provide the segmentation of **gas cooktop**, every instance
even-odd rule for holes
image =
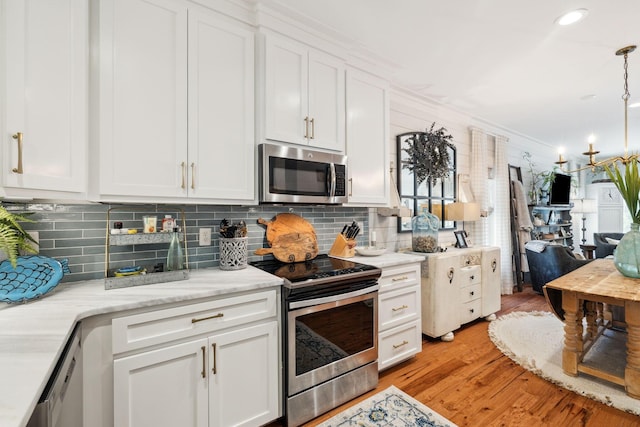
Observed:
[[[285,279],[285,286],[291,288],[338,282],[347,280],[379,278],[381,270],[374,266],[369,265],[332,257],[325,254],[320,254],[314,259],[302,262],[292,263],[287,263],[281,262],[275,259],[251,262],[250,265]]]

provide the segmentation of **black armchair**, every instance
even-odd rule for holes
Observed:
[[[592,260],[587,260],[577,259],[569,248],[559,245],[552,245],[548,244],[540,253],[525,246],[530,273],[532,287],[535,292],[542,294],[544,285],[549,282],[582,266]]]
[[[596,246],[595,255],[596,258],[604,258],[609,255],[612,255],[617,245],[611,244],[607,242],[606,238],[612,238],[610,239],[620,240],[625,233],[594,233],[594,245]]]
[[[543,288],[545,284],[578,268],[592,261],[590,260],[577,259],[570,248],[559,245],[546,245],[540,253],[525,246],[530,272],[531,281],[533,290],[542,294],[544,289],[544,294],[548,303],[558,317],[562,320],[564,319],[564,311],[562,308],[562,294],[559,290]],[[541,244],[536,247],[540,248]]]

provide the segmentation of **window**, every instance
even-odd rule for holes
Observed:
[[[457,190],[456,185],[456,147],[450,147],[449,156],[451,160],[450,171],[448,178],[438,181],[433,186],[430,179],[419,184],[413,172],[406,168],[405,165],[414,163],[416,159],[410,158],[404,149],[407,145],[407,140],[423,132],[411,132],[397,135],[397,174],[398,190],[402,204],[412,210],[412,216],[418,215],[424,208],[439,217],[441,221],[441,229],[455,229],[455,221],[447,221],[444,214],[447,205],[456,201]],[[410,218],[398,218],[398,232],[408,232],[412,230]]]

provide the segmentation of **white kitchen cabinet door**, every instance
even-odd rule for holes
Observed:
[[[308,141],[308,50],[300,44],[276,36],[268,35],[265,42],[266,55],[265,84],[266,101],[265,135],[266,139],[306,145]]]
[[[481,264],[482,272],[482,316],[485,317],[497,313],[501,308],[501,275],[500,252],[500,248],[496,247],[483,248]]]
[[[100,0],[97,5],[99,9],[99,65],[96,76],[99,83],[99,106],[96,110],[98,124],[99,155],[92,159],[93,170],[99,173],[99,194],[104,195],[129,196],[186,196],[188,184],[187,133],[187,8],[183,3],[167,0]]]
[[[389,204],[390,179],[389,164],[389,114],[388,83],[369,75],[353,70],[347,70],[347,90],[346,107],[347,121],[346,125],[347,139],[346,143],[348,160],[348,176],[349,204],[372,205],[380,205],[385,206]]]
[[[314,50],[294,41],[268,33],[265,42],[265,100],[265,139],[285,142],[344,152],[345,144],[345,65],[339,59]]]
[[[309,95],[308,99],[309,105],[308,113],[309,121],[309,145],[320,148],[343,152],[345,148],[345,67],[342,62],[330,56],[310,50],[308,60],[309,77],[308,84]]]
[[[114,425],[121,427],[176,427],[208,427],[208,393],[207,339],[200,339],[115,360],[113,364],[114,384]]]
[[[428,264],[428,281],[423,281],[421,293],[422,297],[422,332],[432,337],[440,337],[453,331],[460,327],[460,282],[461,278],[460,257],[455,255],[444,254],[430,255],[427,260]]]
[[[249,202],[254,199],[255,149],[254,115],[254,34],[252,30],[224,21],[219,17],[205,11],[189,10],[189,90],[188,101],[189,143],[188,150],[189,172],[189,197],[245,201]]]
[[[209,339],[210,359],[210,411],[209,415],[211,427],[241,426],[260,426],[279,417],[279,375],[280,371],[278,353],[278,321],[265,323],[213,336]]]
[[[3,138],[2,147],[2,162],[3,184],[8,196],[42,197],[53,193],[42,193],[37,190],[54,191],[57,197],[78,197],[77,193],[86,193],[87,176],[86,161],[88,133],[88,49],[89,9],[88,0],[23,0],[3,2],[4,11],[0,34],[5,46],[4,69],[6,98],[2,109],[5,113]],[[20,150],[18,132],[22,141]]]

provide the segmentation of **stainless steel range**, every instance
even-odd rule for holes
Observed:
[[[320,255],[311,261],[286,264],[275,260],[255,262],[251,265],[286,279],[283,294],[283,349],[285,372],[284,384],[285,422],[287,426],[297,426],[376,387],[378,382],[377,349],[377,311],[378,279],[381,273],[379,268],[346,260]]]

